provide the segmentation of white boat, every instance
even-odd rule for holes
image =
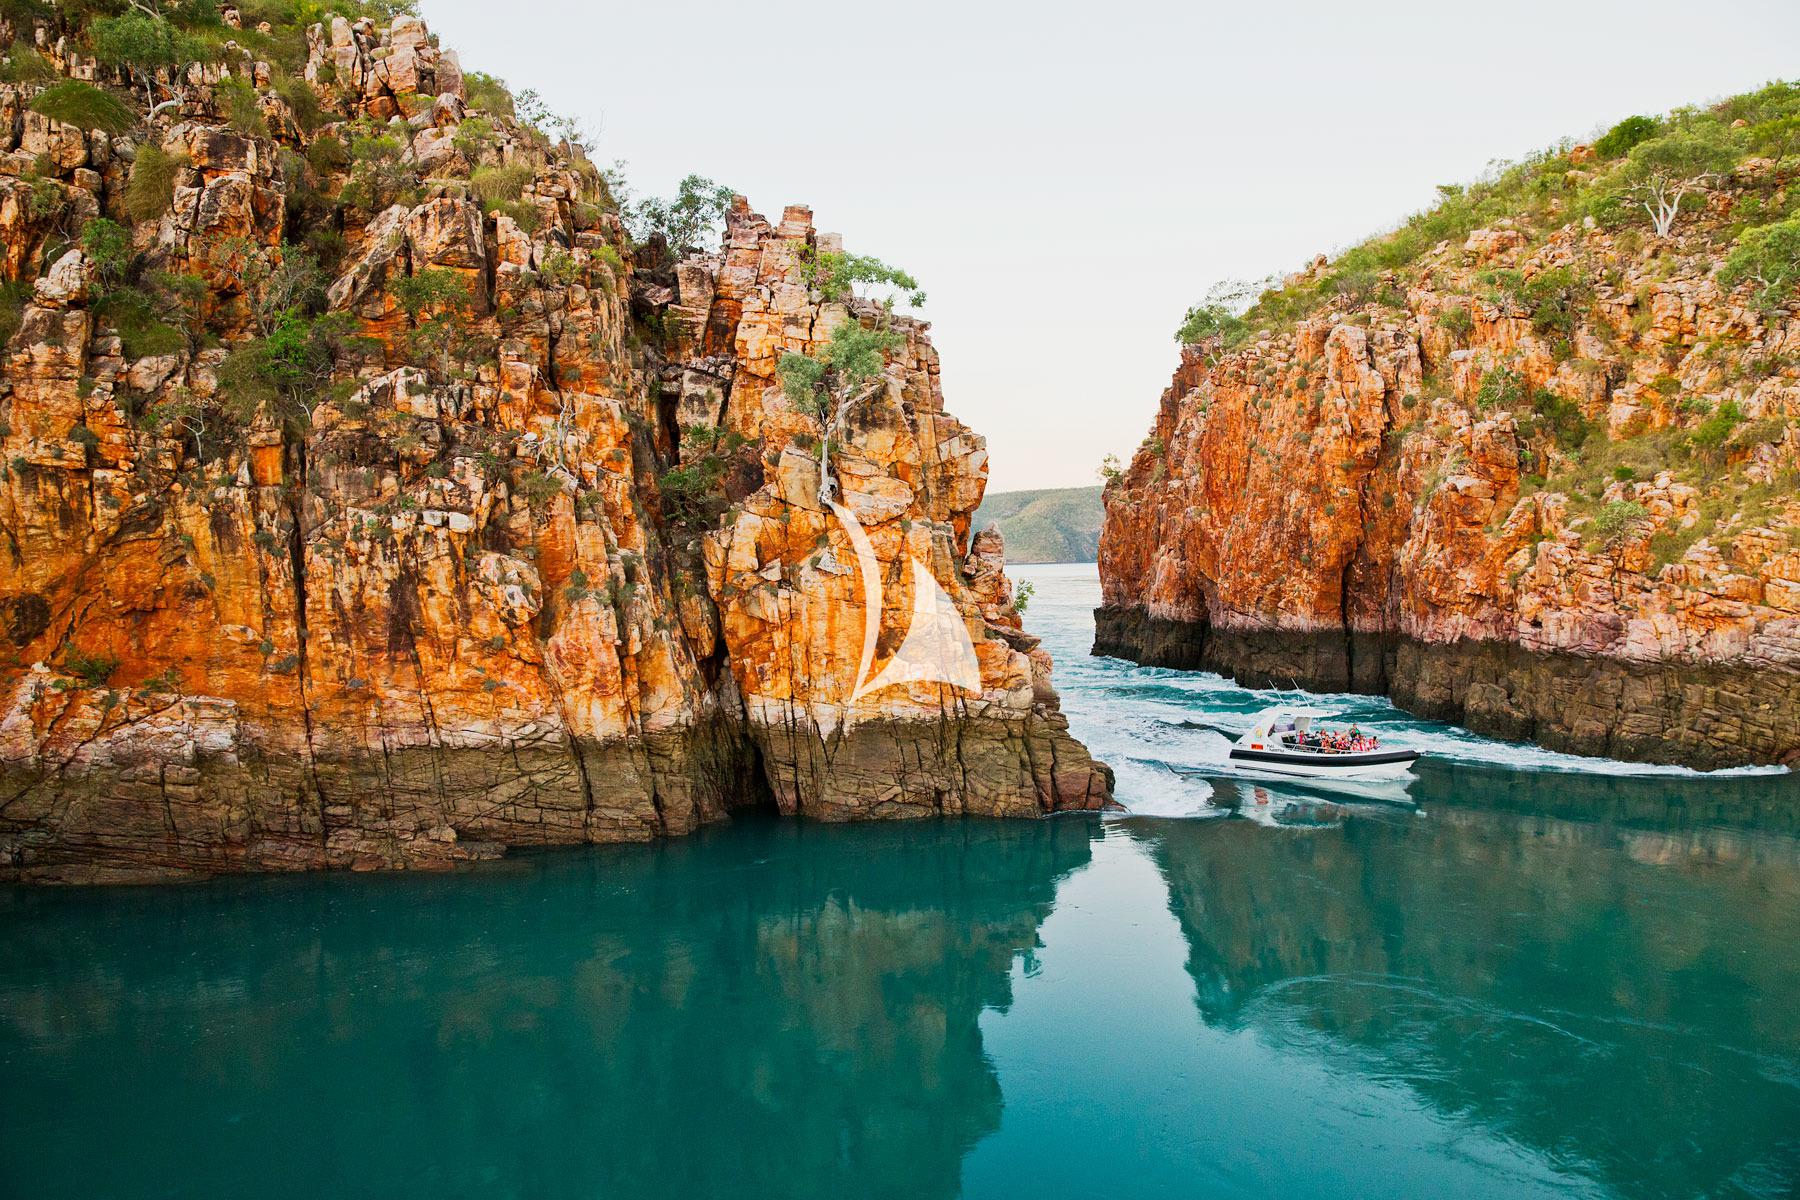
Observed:
[[[1249,795],[1252,788],[1299,789],[1291,793],[1296,797],[1387,807],[1417,808],[1409,790],[1417,777],[1407,772],[1394,777],[1343,777],[1313,778],[1272,772],[1262,775],[1252,767],[1228,762],[1209,767],[1165,766],[1171,772],[1184,777],[1204,779],[1215,786],[1222,784],[1232,789],[1223,807],[1241,807],[1242,801],[1228,798]]]
[[[1249,732],[1240,737],[1229,751],[1230,762],[1239,769],[1309,779],[1391,779],[1404,777],[1419,756],[1416,751],[1375,746],[1362,749],[1340,749],[1330,745],[1329,736],[1321,739],[1318,721],[1333,715],[1322,709],[1284,706],[1266,709],[1257,716]]]

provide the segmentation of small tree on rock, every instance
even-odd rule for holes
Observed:
[[[1749,131],[1749,139],[1753,148],[1769,157],[1777,171],[1789,155],[1800,149],[1800,113],[1771,120],[1753,127]]]
[[[640,242],[647,242],[658,233],[663,237],[672,256],[678,258],[716,237],[735,193],[732,189],[696,174],[690,174],[679,183],[676,196],[671,199],[647,198],[631,206],[626,215],[633,237]]]
[[[1668,237],[1685,201],[1700,194],[1730,167],[1736,157],[1723,132],[1709,126],[1693,130],[1681,131],[1640,143],[1632,150],[1628,162],[1629,193],[1637,199],[1651,219],[1657,237]]]
[[[1212,357],[1236,344],[1249,329],[1243,316],[1254,299],[1258,284],[1240,280],[1224,280],[1213,285],[1202,302],[1189,308],[1175,334],[1176,341],[1183,345],[1199,345],[1213,343],[1214,353]]]
[[[855,404],[874,396],[883,388],[886,355],[904,342],[901,335],[889,328],[885,318],[870,327],[852,319],[839,326],[817,356],[784,353],[778,364],[778,376],[787,399],[799,410],[818,419],[822,426],[819,499],[828,503],[835,494],[835,480],[830,467],[830,454],[838,428]]]
[[[1603,539],[1603,548],[1612,557],[1615,571],[1622,569],[1626,555],[1631,543],[1648,532],[1653,524],[1652,516],[1643,504],[1630,500],[1616,500],[1606,505],[1594,518],[1594,527]]]
[[[1720,282],[1729,289],[1747,281],[1760,284],[1759,301],[1767,309],[1772,309],[1787,301],[1800,284],[1800,217],[1748,230],[1741,234],[1720,275]]]
[[[872,257],[850,254],[838,251],[820,251],[815,246],[794,242],[801,277],[825,301],[836,301],[851,296],[863,299],[871,298],[870,287],[885,287],[891,290],[879,298],[889,309],[902,298],[911,307],[917,308],[925,305],[926,297],[917,280],[908,273]]]

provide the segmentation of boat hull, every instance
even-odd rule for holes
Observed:
[[[1345,753],[1319,754],[1295,751],[1265,751],[1233,747],[1228,756],[1235,765],[1265,773],[1315,779],[1386,779],[1404,777],[1420,755],[1412,750],[1389,750],[1366,753]]]

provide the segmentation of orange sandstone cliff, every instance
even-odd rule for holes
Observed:
[[[11,52],[0,94],[0,234],[10,326],[0,388],[0,877],[59,881],[161,878],[239,870],[437,865],[525,844],[640,840],[686,832],[746,805],[830,819],[960,813],[1020,816],[1106,804],[1112,778],[1066,731],[1042,649],[1020,628],[996,540],[969,531],[988,471],[983,440],[945,412],[926,325],[900,317],[879,383],[832,436],[827,469],[867,540],[864,558],[820,496],[821,422],[790,405],[775,377],[781,353],[815,354],[840,323],[890,321],[874,304],[821,294],[799,257],[838,247],[797,207],[773,224],[736,202],[720,252],[677,262],[628,240],[600,172],[514,115],[508,97],[463,72],[416,18],[333,18],[304,30],[255,21],[249,5],[198,31],[204,61],[148,67],[97,60],[95,31],[52,18],[0,28]],[[904,641],[915,595],[934,585],[953,608],[979,671],[968,687],[910,678],[857,695],[871,620],[877,671]],[[92,83],[130,117],[85,116],[41,96],[68,78]],[[859,567],[873,555],[876,602]]]
[[[1800,305],[1779,264],[1800,256],[1800,157],[1758,135],[1800,111],[1800,87],[1780,86],[1658,123],[1640,117],[1594,147],[1565,146],[1446,200],[1393,234],[1288,278],[1241,318],[1224,308],[1199,310],[1149,439],[1107,487],[1096,651],[1174,667],[1216,669],[1250,683],[1386,693],[1414,712],[1571,750],[1706,766],[1795,760],[1800,750]],[[1642,202],[1665,159],[1697,177],[1665,231]]]

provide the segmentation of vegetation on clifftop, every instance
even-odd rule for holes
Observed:
[[[1465,186],[1440,186],[1438,202],[1389,231],[1276,282],[1218,284],[1186,314],[1175,336],[1203,361],[1261,384],[1295,388],[1281,366],[1301,325],[1348,325],[1420,341],[1422,379],[1403,388],[1390,448],[1397,452],[1441,403],[1462,406],[1472,420],[1508,417],[1518,438],[1522,493],[1561,493],[1571,520],[1590,522],[1603,543],[1635,538],[1652,546],[1652,568],[1678,561],[1702,540],[1728,556],[1741,532],[1768,525],[1800,547],[1794,392],[1800,361],[1790,335],[1800,294],[1800,83],[1778,82],[1714,104],[1624,119],[1589,144],[1562,143]],[[1598,518],[1661,475],[1667,485],[1699,489],[1704,498],[1695,512],[1599,530]],[[1459,474],[1459,464],[1448,459],[1429,478],[1434,488]],[[1163,456],[1143,450],[1144,475],[1161,478]]]
[[[1375,303],[1399,308],[1413,268],[1428,251],[1503,220],[1540,241],[1565,224],[1589,221],[1608,231],[1669,237],[1684,220],[1705,209],[1708,197],[1751,159],[1767,159],[1772,182],[1800,152],[1800,82],[1774,82],[1759,90],[1709,106],[1678,109],[1662,117],[1628,116],[1587,147],[1567,140],[1516,163],[1499,163],[1488,175],[1468,185],[1440,185],[1438,202],[1397,226],[1283,281],[1222,284],[1187,313],[1176,335],[1181,342],[1198,343],[1217,336],[1227,349],[1260,332],[1277,329],[1323,308]],[[1745,242],[1774,251],[1779,261],[1758,260],[1770,281],[1759,298],[1766,306],[1780,305],[1792,296],[1796,285],[1794,216],[1800,212],[1800,194],[1776,186],[1754,195],[1712,233],[1717,245]]]

